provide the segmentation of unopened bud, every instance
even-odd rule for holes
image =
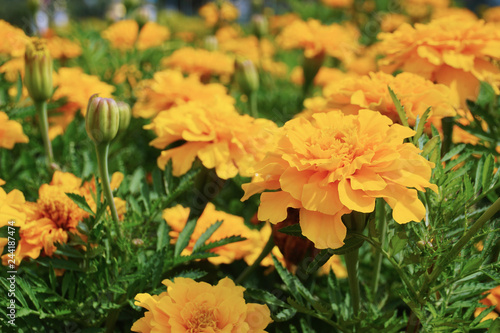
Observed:
[[[108,143],[115,138],[118,132],[120,121],[120,112],[117,104],[112,98],[99,98],[96,93],[90,97],[87,109],[86,118],[86,130],[89,137],[97,144],[104,143]]]
[[[259,76],[256,68],[252,61],[247,59],[247,60],[236,59],[235,64],[235,73],[236,79],[243,93],[247,94],[247,95],[259,89]]]
[[[47,101],[52,95],[53,90],[52,75],[53,66],[51,57],[45,40],[33,37],[26,47],[25,56],[25,69],[24,84],[27,89],[30,96],[34,101]]]
[[[252,26],[252,31],[255,36],[259,39],[260,39],[268,33],[268,21],[266,17],[264,15],[256,14],[257,15],[253,15],[251,20]]]
[[[206,50],[210,51],[214,51],[218,50],[218,41],[216,37],[212,35],[208,35],[210,36],[206,36],[204,40],[204,46]]]
[[[130,106],[126,103],[122,101],[118,101],[117,103],[119,111],[119,125],[118,134],[124,133],[128,127],[130,123],[131,117],[131,111]]]

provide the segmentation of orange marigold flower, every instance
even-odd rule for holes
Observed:
[[[223,1],[222,3],[218,4],[210,2],[201,7],[198,12],[205,20],[206,25],[211,27],[216,25],[220,21],[226,22],[230,22],[236,20],[239,16],[239,11],[231,2],[227,1]]]
[[[215,34],[215,36],[220,43],[231,40],[231,39],[240,37],[242,33],[241,28],[239,25],[225,25],[217,30]]]
[[[17,81],[19,77],[19,73],[23,79],[24,75],[25,65],[24,57],[20,57],[18,58],[14,58],[6,62],[1,66],[0,67],[0,73],[5,73],[5,78],[7,81],[12,83]]]
[[[68,39],[63,38],[56,36],[47,39],[47,46],[53,59],[66,59],[78,57],[82,52],[80,45]]]
[[[314,83],[315,85],[323,87],[333,82],[340,81],[344,79],[359,76],[356,74],[352,74],[344,72],[337,68],[321,67],[318,72],[314,79]],[[304,81],[303,70],[301,67],[296,67],[292,70],[291,77],[291,81],[298,85],[302,85]]]
[[[242,176],[250,176],[248,169],[257,161],[263,158],[264,154],[272,139],[272,133],[277,127],[272,121],[264,119],[255,119],[247,115],[240,115],[232,105],[218,101],[210,105],[196,102],[191,102],[160,112],[151,124],[145,126],[146,129],[152,129],[158,137],[149,144],[162,150],[172,143],[181,140],[186,142],[175,148],[164,150],[158,160],[158,165],[162,170],[170,159],[172,160],[173,174],[179,176],[187,172],[197,156],[208,170],[214,168],[219,178],[224,179],[232,178],[238,174]]]
[[[134,20],[124,20],[114,23],[101,33],[102,37],[110,41],[112,47],[122,50],[128,50],[132,49],[136,46],[140,50],[148,49],[149,48],[159,46],[170,37],[170,33],[169,29],[153,22],[146,23],[139,33],[139,24]]]
[[[487,307],[479,307],[475,309],[474,316],[476,317],[488,307],[495,306],[495,309],[483,318],[482,321],[485,321],[490,319],[494,320],[499,317],[500,311],[500,285],[490,290],[485,298],[479,302]]]
[[[197,282],[188,278],[177,277],[172,281],[164,279],[163,284],[167,286],[167,291],[156,296],[145,293],[139,294],[135,297],[135,305],[143,307],[148,310],[144,317],[135,322],[131,329],[134,332],[222,332],[235,333],[239,332],[262,333],[268,324],[272,322],[269,308],[265,305],[253,303],[246,303],[243,297],[244,287],[236,286],[233,281],[226,277],[213,286],[204,282]]]
[[[247,200],[251,195],[268,190],[274,191],[262,193],[258,214],[259,220],[268,220],[272,223],[277,223],[286,219],[288,207],[300,209],[300,224],[304,235],[315,243],[315,248],[340,248],[344,243],[346,228],[340,217],[353,211],[369,213],[374,210],[376,198],[383,198],[393,209],[393,217],[396,222],[403,223],[422,220],[425,215],[425,208],[418,198],[418,192],[430,188],[437,192],[437,186],[429,183],[433,164],[419,155],[420,150],[410,143],[403,143],[404,139],[416,134],[412,129],[393,123],[389,118],[371,110],[360,110],[358,115],[346,115],[338,110],[333,112],[313,114],[313,121],[300,117],[290,120],[280,129],[276,139],[276,147],[254,166],[255,175],[251,183],[242,185],[246,195],[241,200]]]
[[[413,27],[407,24],[402,24],[394,33],[380,33],[378,37],[381,41],[378,49],[385,57],[379,61],[382,70],[391,73],[397,69],[418,74],[429,80],[447,85],[453,89],[456,100],[461,102],[462,107],[466,106],[465,99],[476,100],[480,80],[487,80],[499,75],[500,70],[493,60],[500,60],[500,30],[492,24],[486,24],[480,20],[456,20],[452,17],[432,21],[428,24],[417,24]]]
[[[13,120],[9,120],[8,115],[4,112],[0,111],[0,148],[12,149],[16,143],[28,143],[29,139],[23,132],[21,124]]]
[[[328,101],[328,107],[341,109],[347,114],[356,114],[361,109],[369,109],[378,111],[387,116],[394,122],[399,122],[400,119],[389,92],[388,86],[392,89],[403,105],[410,125],[415,126],[417,115],[421,117],[430,106],[431,108],[430,116],[427,123],[428,127],[432,123],[439,125],[442,117],[452,117],[456,115],[455,109],[459,104],[454,103],[451,90],[447,86],[440,84],[435,84],[415,74],[409,73],[400,73],[396,77],[382,72],[377,72],[358,78],[349,78],[344,80],[333,82],[324,88],[323,94]]]
[[[257,65],[260,63],[261,59],[271,58],[275,52],[274,46],[272,44],[269,40],[264,38],[260,40],[255,36],[250,36],[246,37],[240,38],[235,38],[228,40],[219,42],[219,48],[221,51],[234,54],[250,60]]]
[[[358,42],[359,36],[359,32],[354,26],[348,25],[344,26],[337,24],[323,25],[317,20],[311,19],[306,22],[302,21],[296,21],[285,27],[277,38],[278,44],[284,49],[293,49],[297,48],[304,49],[304,55],[308,58],[312,58],[322,54],[326,54],[344,61],[351,59],[360,47]]]
[[[168,67],[181,70],[182,72],[197,75],[201,78],[205,78],[214,75],[232,75],[234,71],[234,59],[231,57],[219,51],[210,51],[202,49],[196,49],[189,47],[184,47],[175,51],[168,57],[162,59],[162,65]]]
[[[227,264],[231,263],[235,260],[243,259],[253,251],[257,242],[260,238],[259,231],[250,229],[246,226],[242,217],[237,216],[216,210],[212,203],[208,203],[206,207],[197,222],[189,243],[183,253],[186,255],[190,254],[198,238],[212,225],[218,221],[224,221],[221,225],[212,235],[207,242],[211,242],[219,240],[232,236],[243,236],[246,240],[229,244],[215,248],[209,251],[219,255],[216,257],[211,257],[207,260],[214,264]],[[170,234],[171,242],[175,243],[180,233],[185,227],[189,217],[190,209],[178,205],[174,207],[165,209],[162,214],[163,218],[170,227]]]
[[[0,179],[0,228],[7,226],[14,227],[23,227],[25,223],[26,219],[26,215],[24,211],[25,199],[23,194],[20,190],[15,189],[6,194],[5,190],[1,186],[6,183]],[[0,238],[0,253],[3,253],[4,246],[8,243],[8,238]],[[4,259],[5,260],[4,264],[8,264],[8,256],[6,255]]]
[[[488,9],[484,12],[482,16],[485,21],[488,22],[500,22],[500,6],[496,6],[498,7],[493,7]]]
[[[388,14],[384,14],[381,18],[380,27],[383,32],[392,32],[394,31],[400,26],[404,23],[409,23],[410,20],[408,16],[402,14],[392,13],[386,13]]]
[[[58,135],[62,134],[69,123],[73,120],[76,113],[79,109],[85,116],[89,96],[98,93],[102,97],[110,97],[116,88],[103,82],[96,76],[85,74],[81,68],[63,68],[59,69],[58,73],[54,75],[54,87],[57,87],[52,97],[52,100],[57,100],[62,98],[66,98],[66,103],[56,111],[57,114],[49,118],[50,127],[48,136],[52,139]]]
[[[22,29],[13,26],[4,20],[0,20],[0,54],[9,55],[13,57],[20,57],[24,56],[26,43],[28,43],[30,39],[23,31]]]
[[[354,2],[354,0],[321,0],[321,2],[325,5],[329,7],[336,8],[348,8],[352,6]]]
[[[418,19],[423,19],[437,9],[441,9],[448,8],[450,4],[450,0],[406,0],[402,1],[402,5],[407,14],[412,17]]]
[[[448,18],[453,17],[453,19],[458,20],[477,20],[477,17],[475,13],[465,8],[451,7],[449,8],[439,8],[433,11],[432,15],[432,19]]]
[[[168,28],[154,22],[149,21],[144,25],[140,31],[137,41],[137,49],[142,50],[154,47],[160,46],[162,43],[170,38],[170,32]]]
[[[235,100],[227,94],[227,90],[223,85],[216,83],[202,84],[197,76],[192,76],[185,78],[181,72],[173,70],[166,70],[155,73],[152,79],[140,81],[134,93],[138,100],[132,109],[134,117],[150,118],[155,116],[161,111],[167,110],[173,107],[184,104],[190,101],[198,101],[209,104],[217,100],[221,101],[228,104],[234,104]]]
[[[269,23],[270,31],[274,34],[278,33],[285,27],[291,24],[295,21],[301,21],[300,16],[295,13],[286,13],[288,14],[280,15],[275,15],[270,17],[269,19]]]

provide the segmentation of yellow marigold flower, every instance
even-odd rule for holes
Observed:
[[[306,22],[302,21],[296,21],[285,27],[277,38],[278,44],[284,49],[293,49],[297,48],[304,49],[304,53],[305,57],[310,58],[326,54],[344,61],[351,59],[361,46],[358,44],[359,32],[357,29],[350,25],[343,26],[338,24],[323,25],[317,20],[311,19]]]
[[[321,67],[315,77],[314,82],[315,85],[323,87],[333,82],[340,81],[347,78],[353,77],[357,77],[357,74],[352,74],[344,72],[336,68]],[[302,85],[304,81],[303,70],[301,67],[296,67],[292,70],[291,77],[291,81],[298,85]]]
[[[149,21],[144,25],[140,31],[137,41],[137,49],[142,50],[154,47],[160,46],[162,43],[170,38],[170,32],[168,28],[158,24],[154,22]]]
[[[273,34],[277,34],[278,33],[285,27],[291,24],[295,21],[301,21],[300,16],[295,13],[286,13],[288,14],[280,15],[275,15],[270,17],[269,20],[269,24],[270,30]]]
[[[238,25],[225,25],[217,30],[215,34],[215,36],[220,43],[234,39],[240,37],[242,33],[241,27]]]
[[[409,73],[400,73],[396,77],[382,72],[376,72],[366,76],[333,82],[324,88],[323,94],[328,101],[328,107],[341,109],[347,114],[356,114],[361,109],[369,109],[378,111],[387,116],[394,122],[399,122],[400,119],[389,92],[388,86],[393,90],[403,105],[410,125],[415,126],[417,116],[422,117],[427,108],[431,107],[431,111],[427,126],[432,123],[437,124],[444,117],[452,117],[456,115],[455,109],[459,105],[454,102],[451,90],[447,86],[440,84],[435,84],[415,74]]]
[[[476,317],[488,307],[495,305],[495,309],[483,318],[482,321],[485,321],[491,319],[495,320],[499,317],[500,311],[500,285],[488,291],[488,295],[479,302],[486,307],[479,307],[475,309],[474,316]]]
[[[248,59],[257,64],[259,64],[261,59],[271,58],[275,52],[274,46],[272,44],[269,40],[264,38],[260,40],[254,36],[249,36],[247,37],[239,38],[235,38],[228,40],[220,42],[219,47],[220,50],[226,52],[234,54]]]
[[[47,45],[51,55],[52,59],[68,59],[78,57],[82,52],[80,45],[68,39],[63,38],[56,36],[47,39]]]
[[[406,0],[402,2],[403,8],[408,15],[416,19],[422,19],[431,14],[434,10],[448,8],[450,4],[450,0]]]
[[[28,43],[30,39],[23,31],[22,29],[13,26],[4,20],[0,20],[0,54],[9,55],[13,57],[22,57],[25,52],[26,43]]]
[[[8,82],[12,82],[12,83],[17,81],[20,73],[22,79],[24,77],[24,73],[25,65],[24,57],[20,57],[18,58],[14,58],[6,62],[1,66],[0,67],[0,73],[5,73],[5,78]]]
[[[136,81],[139,80],[142,76],[142,72],[133,64],[123,64],[114,74],[113,79],[113,83],[118,84],[124,83],[126,81],[129,83],[132,88],[136,87],[138,82]]]
[[[483,19],[487,22],[500,22],[500,6],[496,6],[498,7],[492,7],[486,10],[483,14]]]
[[[0,148],[12,149],[16,143],[28,143],[29,139],[23,132],[21,124],[13,120],[9,120],[8,115],[4,112],[0,111]]]
[[[198,12],[205,20],[205,24],[211,27],[216,25],[220,21],[226,22],[230,22],[236,20],[239,16],[239,11],[230,1],[224,1],[219,5],[213,2],[210,2],[201,7]]]
[[[112,47],[122,50],[129,50],[135,47],[140,50],[142,50],[161,45],[166,40],[170,37],[170,31],[165,27],[153,22],[146,23],[139,33],[139,24],[134,20],[124,20],[114,23],[101,33],[102,37],[110,41]]]
[[[439,8],[433,11],[432,15],[432,19],[448,18],[453,17],[453,19],[458,20],[476,20],[478,19],[475,13],[465,8],[451,7],[449,8]]]
[[[273,122],[265,119],[255,119],[247,115],[240,115],[232,104],[217,102],[209,105],[204,103],[190,102],[161,112],[151,123],[144,128],[153,130],[158,137],[149,144],[157,148],[163,149],[172,143],[182,139],[186,142],[181,146],[163,151],[158,159],[158,165],[162,170],[170,159],[172,160],[173,174],[179,176],[187,172],[197,156],[208,170],[214,168],[217,174],[221,179],[232,178],[238,174],[245,176],[250,176],[248,169],[257,161],[262,159],[269,144],[276,126]]]
[[[241,200],[247,200],[251,195],[268,190],[274,191],[262,193],[258,214],[259,220],[268,220],[272,223],[277,223],[287,218],[287,207],[300,209],[300,223],[303,234],[313,242],[316,248],[338,248],[343,245],[346,234],[346,228],[340,217],[353,211],[369,213],[374,210],[376,198],[383,198],[393,209],[393,217],[396,222],[403,223],[422,220],[425,215],[425,208],[418,198],[417,192],[430,188],[437,192],[437,186],[429,183],[433,164],[419,155],[420,150],[410,143],[403,143],[404,139],[416,134],[412,129],[393,123],[389,118],[370,110],[360,110],[358,115],[346,115],[338,110],[330,112],[313,114],[313,121],[300,117],[290,120],[280,129],[276,139],[276,147],[254,166],[255,175],[251,183],[242,185],[246,195]]]
[[[401,14],[393,13],[388,13],[384,15],[381,17],[380,27],[383,32],[392,32],[394,31],[400,26],[404,23],[409,23],[410,21],[409,17],[405,15]]]
[[[15,189],[6,194],[5,190],[1,186],[6,183],[0,179],[0,228],[7,226],[19,227],[23,227],[25,223],[26,219],[26,215],[24,211],[25,199],[23,194],[20,190]],[[0,238],[0,253],[3,253],[4,246],[8,243],[8,238]],[[10,259],[6,254],[3,258],[4,264],[8,264]],[[14,222],[12,225],[12,221]]]
[[[260,239],[258,230],[251,230],[246,226],[242,217],[229,214],[222,211],[217,211],[212,203],[208,203],[205,209],[197,222],[189,243],[183,254],[187,255],[191,253],[194,245],[199,237],[213,224],[218,221],[224,221],[221,225],[212,235],[207,241],[211,242],[219,240],[232,236],[241,236],[248,239],[242,241],[229,244],[215,248],[211,251],[219,256],[207,258],[212,264],[228,264],[236,260],[242,259],[253,251],[255,243],[254,239]],[[162,214],[163,218],[169,226],[171,230],[169,234],[172,243],[175,243],[180,233],[185,227],[189,217],[190,209],[178,205],[171,208],[165,209]]]
[[[381,41],[378,49],[385,57],[379,61],[382,70],[391,73],[397,69],[418,74],[429,80],[447,85],[453,89],[456,100],[461,102],[462,107],[466,106],[465,99],[476,100],[480,81],[499,74],[500,70],[493,62],[493,60],[500,60],[500,30],[492,24],[486,24],[482,21],[464,20],[456,20],[452,17],[432,21],[428,24],[417,24],[413,27],[407,24],[402,24],[394,33],[380,33],[378,37]]]
[[[273,231],[270,223],[265,223],[263,227],[259,231],[259,238],[252,238],[253,246],[251,252],[244,257],[245,261],[249,266],[253,264],[260,255],[262,251],[269,239]],[[286,267],[286,263],[283,255],[276,245],[271,252],[282,265]],[[271,253],[261,261],[260,265],[266,267],[274,267],[274,262],[272,258]]]
[[[264,330],[272,321],[269,308],[265,305],[253,303],[246,303],[243,297],[244,287],[236,286],[233,281],[226,277],[213,286],[204,282],[197,282],[188,278],[177,277],[172,281],[164,279],[163,284],[167,286],[167,291],[157,295],[151,295],[146,293],[138,294],[135,298],[135,305],[143,307],[148,310],[144,317],[135,322],[131,329],[134,332],[221,332],[236,333],[240,332],[257,333],[265,332]]]
[[[103,82],[96,76],[85,74],[81,68],[63,68],[59,69],[58,73],[54,75],[54,87],[57,87],[52,97],[52,100],[57,100],[62,98],[66,98],[66,103],[56,111],[58,113],[53,117],[49,117],[50,128],[49,131],[49,137],[52,139],[58,135],[62,134],[69,123],[73,120],[76,113],[79,109],[85,116],[88,102],[90,96],[96,93],[101,97],[107,98],[111,96],[115,89],[113,86]]]
[[[235,100],[227,94],[227,90],[223,85],[216,83],[206,84],[202,84],[197,76],[192,76],[185,78],[181,72],[173,70],[166,70],[155,73],[152,79],[141,81],[138,85],[134,92],[137,101],[133,108],[133,116],[136,117],[150,118],[155,116],[160,112],[191,101],[198,101],[210,104],[217,100],[221,101],[228,104],[234,104]]]
[[[233,58],[218,51],[210,51],[202,49],[196,49],[189,47],[184,47],[175,51],[168,57],[162,59],[162,65],[168,67],[181,70],[183,73],[195,74],[202,78],[208,78],[213,75],[217,76],[222,75],[232,75],[234,71],[234,60]]]
[[[354,2],[354,0],[321,0],[321,2],[325,5],[329,7],[336,8],[348,8],[352,6]]]

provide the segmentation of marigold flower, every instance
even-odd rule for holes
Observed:
[[[489,80],[500,73],[500,69],[492,61],[500,59],[500,30],[492,24],[486,24],[482,21],[464,20],[456,20],[451,17],[432,21],[428,24],[417,24],[413,27],[407,24],[403,24],[393,33],[380,33],[378,37],[381,41],[378,49],[385,57],[379,61],[382,70],[391,73],[397,69],[418,74],[429,80],[449,86],[453,89],[456,100],[461,102],[462,107],[466,106],[465,99],[476,100],[480,80]]]
[[[291,24],[295,21],[301,21],[300,16],[295,13],[286,13],[288,14],[279,15],[275,15],[270,17],[269,22],[270,29],[273,34],[277,34],[278,33],[285,27]]]
[[[202,49],[196,49],[189,47],[184,47],[175,51],[168,57],[162,59],[162,65],[168,67],[181,70],[183,73],[195,74],[202,78],[210,77],[212,75],[232,75],[234,71],[234,59],[231,57],[219,51],[209,51]]]
[[[172,143],[181,140],[186,141],[181,146],[163,151],[158,159],[158,165],[162,170],[170,159],[172,160],[173,174],[178,177],[188,171],[196,157],[200,159],[203,165],[209,169],[215,168],[217,176],[223,179],[231,178],[239,174],[243,176],[251,176],[248,170],[254,163],[262,158],[272,139],[272,133],[277,127],[272,121],[264,119],[255,119],[247,115],[240,115],[232,105],[218,101],[210,105],[195,102],[191,102],[160,112],[151,124],[145,126],[144,128],[153,130],[158,137],[149,144],[162,150]]]
[[[252,61],[256,64],[259,64],[261,60],[271,58],[275,52],[274,46],[272,44],[269,40],[264,38],[259,40],[256,36],[249,36],[248,37],[236,38],[220,42],[219,47],[221,51],[233,54],[241,57],[246,58]]]
[[[450,0],[406,0],[402,2],[403,8],[406,12],[410,16],[416,19],[423,19],[437,9],[441,9],[448,8],[450,4]]]
[[[239,16],[239,11],[230,1],[224,1],[219,5],[213,2],[210,2],[201,7],[198,12],[205,20],[205,24],[210,27],[214,26],[221,21],[224,22],[230,22],[236,20]]]
[[[8,194],[1,186],[6,183],[0,179],[0,228],[6,226],[23,227],[25,223],[26,219],[26,215],[24,211],[25,200],[24,196],[22,192],[16,189],[12,190]],[[3,247],[7,244],[8,238],[0,238],[0,253],[3,253]],[[14,220],[14,224],[8,223]]]
[[[317,20],[311,19],[306,22],[302,21],[296,21],[285,27],[277,38],[278,44],[284,49],[295,49],[297,48],[304,49],[304,56],[308,58],[312,58],[322,54],[326,54],[344,61],[351,59],[360,47],[358,43],[359,33],[357,29],[350,25],[344,26],[337,24],[323,25]]]
[[[134,20],[124,20],[114,23],[101,33],[102,38],[109,40],[113,48],[116,48],[122,50],[129,50],[135,47],[140,50],[148,49],[149,48],[159,46],[170,37],[170,33],[169,29],[153,22],[147,22],[139,32],[139,24]]]
[[[137,295],[135,305],[148,309],[144,317],[135,322],[131,329],[134,332],[222,332],[235,333],[239,332],[260,333],[272,322],[269,308],[265,305],[253,303],[246,303],[243,297],[244,287],[236,286],[233,281],[226,277],[213,286],[204,282],[197,282],[188,278],[177,277],[172,281],[164,279],[163,284],[167,286],[167,291],[156,296],[145,293]]]
[[[356,74],[352,74],[344,72],[339,69],[326,67],[322,66],[319,70],[317,74],[314,79],[314,83],[315,85],[323,87],[333,82],[340,81],[344,79],[359,76]],[[304,81],[303,69],[300,67],[295,67],[290,75],[292,82],[298,85],[302,85]]]
[[[492,7],[488,9],[485,11],[484,12],[482,16],[485,21],[488,22],[500,22],[500,6],[495,6],[497,7]]]
[[[0,111],[0,148],[12,149],[16,143],[28,143],[29,139],[23,132],[21,124],[13,120],[9,120],[8,115],[4,112]]]
[[[400,73],[396,77],[382,72],[377,72],[358,78],[352,78],[334,82],[324,87],[323,94],[328,101],[329,109],[342,109],[345,114],[356,114],[361,109],[369,109],[378,111],[387,116],[394,122],[399,122],[400,119],[389,92],[388,86],[392,89],[403,105],[410,125],[414,127],[418,115],[422,117],[427,108],[431,107],[431,111],[427,126],[433,123],[438,125],[443,117],[452,117],[456,115],[455,109],[459,105],[453,101],[452,92],[447,86],[440,84],[435,84],[415,74],[409,73]]]
[[[137,101],[133,107],[133,116],[136,117],[150,118],[155,116],[161,111],[167,110],[173,107],[184,104],[190,101],[197,101],[210,104],[218,100],[228,104],[234,104],[235,100],[227,94],[227,90],[223,85],[216,83],[202,84],[197,76],[192,76],[184,78],[181,72],[174,70],[165,70],[154,74],[153,79],[145,80],[140,82],[134,91]]]
[[[321,2],[325,5],[329,7],[336,8],[348,8],[352,6],[354,2],[354,0],[321,0]]]
[[[219,43],[232,40],[232,39],[240,37],[242,33],[241,28],[239,25],[226,25],[222,27],[221,27],[216,31],[215,36],[217,39]]]
[[[449,18],[453,17],[454,20],[477,20],[478,18],[475,13],[465,8],[452,7],[448,8],[439,8],[433,11],[432,15],[432,19]]]
[[[142,50],[154,47],[160,46],[162,43],[170,38],[170,32],[168,28],[158,24],[154,22],[149,21],[144,25],[140,31],[137,41],[137,49]]]
[[[25,52],[25,48],[30,39],[23,31],[22,29],[13,26],[4,20],[0,20],[0,54],[9,55],[13,57],[22,57]]]
[[[346,235],[346,228],[340,217],[353,211],[368,213],[374,210],[376,198],[383,198],[393,209],[393,217],[396,222],[403,223],[422,220],[425,214],[425,208],[418,198],[417,191],[425,191],[425,187],[437,191],[437,186],[429,183],[433,164],[419,155],[420,150],[410,143],[403,143],[404,139],[416,134],[412,129],[393,123],[389,118],[371,110],[360,110],[358,115],[344,115],[340,110],[315,114],[312,121],[299,117],[288,121],[280,130],[277,135],[275,148],[253,167],[255,175],[251,183],[242,185],[246,195],[241,200],[247,200],[251,195],[268,190],[275,191],[262,193],[258,214],[259,220],[267,220],[275,224],[286,219],[288,207],[300,209],[300,224],[304,235],[315,243],[315,248],[340,248]]]
[[[56,36],[47,39],[47,45],[51,55],[52,59],[68,59],[78,57],[82,52],[80,45],[68,39],[63,38]]]
[[[479,307],[475,309],[474,315],[475,317],[479,316],[481,312],[483,312],[486,308],[494,305],[495,309],[483,318],[482,321],[485,321],[491,319],[495,320],[499,317],[500,311],[500,285],[488,291],[488,295],[479,302],[487,307]]]
[[[0,67],[0,73],[5,73],[5,80],[12,83],[17,81],[20,73],[22,79],[24,77],[24,73],[25,65],[24,58],[20,57],[18,58],[14,58],[6,62],[1,66]]]
[[[383,32],[392,32],[394,31],[400,26],[404,23],[409,23],[410,21],[409,17],[405,15],[401,14],[393,13],[388,13],[384,15],[381,17],[380,27]]]

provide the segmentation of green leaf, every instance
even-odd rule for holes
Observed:
[[[304,237],[301,230],[300,224],[294,224],[292,225],[291,225],[278,229],[279,232],[287,234],[293,236]]]
[[[175,275],[175,277],[182,277],[189,278],[194,280],[202,278],[207,275],[207,272],[200,270],[197,269],[193,270],[183,271],[178,274]]]
[[[476,104],[477,104],[483,108],[484,108],[489,104],[493,102],[496,97],[495,91],[489,83],[482,81],[480,83],[480,91],[478,96],[476,100]]]
[[[330,249],[330,252],[335,255],[341,255],[349,253],[360,248],[364,242],[364,240],[360,238],[356,238],[355,236],[350,238],[346,238],[344,241],[345,244],[341,247],[337,249]]]
[[[188,245],[192,234],[195,228],[197,223],[197,219],[190,219],[186,224],[184,228],[179,235],[175,245],[174,256],[178,257],[181,253]]]
[[[306,273],[310,274],[314,273],[321,267],[330,259],[333,254],[331,249],[324,249],[319,252],[311,263],[307,268]]]
[[[25,280],[18,276],[16,279],[16,283],[24,293],[26,293],[31,301],[32,301],[36,309],[38,310],[40,309],[40,305],[33,291],[32,286],[29,285]]]
[[[249,296],[251,298],[261,302],[261,303],[268,304],[280,307],[286,308],[290,308],[289,304],[286,303],[279,299],[274,295],[266,290],[262,289],[247,288],[245,292],[245,295]]]
[[[423,132],[424,128],[424,126],[426,123],[428,118],[431,111],[431,107],[428,107],[420,119],[419,115],[418,117],[417,115],[416,125],[416,133],[413,139],[413,143],[416,145]]]
[[[212,242],[209,243],[202,246],[198,249],[198,253],[204,251],[210,250],[217,247],[223,246],[228,244],[246,240],[246,238],[239,236],[231,236],[226,238],[225,238]]]
[[[295,309],[291,308],[287,308],[275,314],[272,314],[272,319],[276,322],[285,322],[290,320],[294,317],[297,312]]]
[[[194,253],[198,251],[213,234],[221,225],[224,221],[217,221],[206,229],[206,230],[197,240],[193,248],[192,252]]]
[[[494,158],[490,153],[485,159],[483,167],[482,176],[482,186],[483,190],[489,189],[492,182],[494,166]]]
[[[393,236],[390,240],[389,245],[389,253],[394,256],[403,250],[407,244],[408,238],[405,232],[401,231],[403,232],[399,232]]]
[[[63,269],[73,271],[83,271],[83,269],[79,267],[80,266],[76,263],[72,261],[57,258],[52,258],[46,257],[42,258],[38,258],[36,262],[44,266],[50,266],[51,263],[55,269]]]
[[[477,165],[474,188],[475,193],[479,193],[479,192],[481,189],[482,184],[483,168],[485,160],[484,156],[482,157],[481,157]]]
[[[179,256],[175,258],[174,259],[174,266],[177,266],[181,264],[196,260],[205,259],[212,257],[216,257],[219,255],[215,253],[204,252],[202,253],[198,253],[185,256]]]
[[[390,87],[388,85],[388,90],[393,101],[399,116],[402,124],[407,127],[409,127],[407,116],[403,106],[402,106],[400,101],[397,97],[396,95]]]
[[[438,144],[440,140],[440,137],[438,136],[434,136],[423,146],[421,154],[422,156],[427,157],[434,149]]]
[[[155,168],[152,173],[153,184],[153,188],[156,193],[161,196],[165,191],[164,185],[162,177],[162,173],[159,168]]]
[[[464,144],[460,144],[453,148],[444,155],[441,160],[443,162],[450,160],[453,157],[458,154],[466,148],[466,145]]]
[[[161,221],[158,228],[157,233],[157,244],[156,248],[158,252],[159,251],[164,248],[167,248],[170,241],[168,224],[163,221]]]
[[[465,173],[463,180],[465,195],[465,196],[468,201],[470,199],[475,195],[472,183],[469,176],[466,174]]]
[[[91,210],[91,209],[86,200],[84,197],[74,193],[66,193],[66,194],[78,207],[82,209],[86,212],[93,216],[96,214]]]
[[[297,287],[297,284],[301,284],[301,283],[296,276],[292,275],[288,270],[281,265],[281,264],[273,254],[271,254],[276,269],[281,278],[287,287],[292,296],[300,302],[302,302],[302,297],[301,297]]]

